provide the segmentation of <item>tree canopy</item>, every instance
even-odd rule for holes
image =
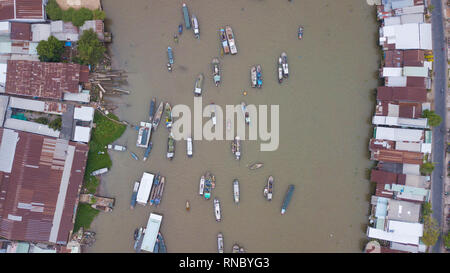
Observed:
[[[428,110],[424,110],[422,115],[423,117],[428,119],[428,124],[433,127],[439,126],[442,121],[442,120],[441,116],[440,116],[433,111],[431,111],[427,109]]]
[[[91,29],[84,31],[80,38],[78,42],[78,57],[80,61],[84,64],[89,64],[94,65],[99,63],[103,57],[103,55],[106,50],[102,42],[98,38],[96,33]]]
[[[429,247],[434,245],[437,241],[440,234],[440,229],[438,225],[436,220],[430,215],[428,215],[424,217],[424,228],[423,233],[422,242]]]
[[[420,167],[420,172],[423,174],[428,175],[432,173],[434,169],[434,163],[430,162],[425,162],[427,163],[423,163]]]
[[[60,41],[56,38],[54,36],[50,36],[47,41],[44,40],[39,42],[38,46],[37,47],[37,52],[39,56],[39,60],[43,62],[60,62],[61,60],[61,56],[64,51],[64,42]]]

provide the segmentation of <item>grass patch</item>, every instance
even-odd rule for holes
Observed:
[[[99,211],[91,207],[89,204],[79,203],[77,211],[77,213],[74,226],[74,233],[78,231],[82,226],[85,230],[90,228],[91,223],[96,216],[98,215]]]
[[[87,192],[87,193],[91,194],[95,194],[99,185],[100,182],[98,178],[93,176],[89,176],[84,182],[84,186]]]

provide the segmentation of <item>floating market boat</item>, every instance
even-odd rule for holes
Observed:
[[[148,147],[147,147],[145,152],[144,154],[143,161],[146,161],[148,158],[152,148],[152,143],[150,140]]]
[[[211,104],[214,105],[214,106],[213,110],[211,114],[213,126],[215,126],[217,121],[216,112],[216,107],[214,103]]]
[[[162,197],[164,189],[165,183],[165,177],[163,176],[158,186],[157,191],[154,202],[154,203],[158,207],[161,202]]]
[[[149,115],[149,122],[152,123],[154,117],[156,104],[156,99],[155,97],[151,100],[150,104]]]
[[[186,201],[186,210],[189,211],[190,209],[190,205],[189,201]]]
[[[212,180],[211,175],[208,171],[205,176],[204,193],[204,197],[207,201],[208,200],[211,198],[212,184]]]
[[[250,70],[251,87],[255,88],[257,84],[257,77],[256,66],[252,66]]]
[[[192,157],[193,155],[193,145],[192,138],[190,137],[186,139],[187,143],[187,155],[188,157]]]
[[[183,26],[184,25],[180,24],[179,23],[178,30],[179,35],[181,35],[183,31]]]
[[[273,188],[273,184],[274,180],[272,176],[271,175],[268,179],[267,184],[264,188],[264,198],[265,196],[267,200],[270,201],[272,200]]]
[[[300,41],[303,37],[303,26],[299,26],[298,29],[298,39],[300,39]]]
[[[167,50],[168,56],[169,61],[167,65],[169,71],[172,71],[172,66],[174,62],[173,57],[173,52],[171,47],[169,46]]]
[[[152,128],[152,124],[150,123],[144,122],[140,122],[140,125],[138,131],[138,136],[136,144],[137,147],[146,148],[148,147],[148,144],[151,136]]]
[[[166,121],[165,123],[167,128],[170,129],[172,126],[172,120],[173,122],[172,115],[172,109],[169,103],[167,102],[165,106],[165,113]]]
[[[134,153],[130,151],[130,153],[131,157],[135,160],[139,160],[138,156]]]
[[[220,202],[216,197],[214,200],[214,209],[216,221],[221,221],[221,215]]]
[[[256,87],[259,88],[261,88],[263,83],[262,78],[262,70],[261,65],[257,65],[256,67],[257,81]]]
[[[224,248],[223,244],[224,246],[223,239],[223,235],[222,233],[218,233],[217,237],[218,253],[224,253]]]
[[[238,244],[234,244],[232,248],[232,253],[239,253],[239,248],[240,248]]]
[[[132,195],[131,197],[130,208],[133,209],[134,209],[134,208],[136,204],[137,193],[139,188],[140,182],[137,181],[134,183]]]
[[[175,141],[171,132],[169,135],[168,141],[167,156],[168,159],[172,160],[174,156],[175,150]]]
[[[159,253],[167,253],[167,251],[164,239],[161,233],[162,232],[158,232],[158,234],[157,238],[159,242]]]
[[[204,194],[205,181],[205,177],[206,176],[202,175],[200,180],[199,189],[199,194],[202,195]]]
[[[241,109],[242,109],[245,120],[246,125],[247,124],[250,124],[250,119],[249,112],[247,110],[247,106],[245,102],[241,102]]]
[[[285,52],[282,52],[281,56],[282,60],[283,76],[286,78],[288,78],[289,74],[288,64],[287,55]]]
[[[249,167],[250,170],[253,170],[258,169],[262,167],[263,167],[264,164],[262,163],[253,163],[255,164],[251,164]]]
[[[186,4],[184,3],[182,4],[182,8],[185,24],[186,29],[190,29],[191,27],[190,23],[190,19],[188,9]]]
[[[191,18],[192,22],[192,26],[194,33],[195,36],[198,40],[200,36],[199,25],[197,17],[194,15],[193,14]]]
[[[281,84],[283,80],[283,72],[282,59],[283,58],[279,57],[278,62],[278,82]]]
[[[237,50],[235,42],[234,34],[231,27],[226,25],[225,30],[227,37],[228,43],[230,48],[230,52],[232,55],[237,54]]]
[[[197,96],[201,96],[202,94],[202,89],[204,78],[204,77],[203,73],[200,73],[197,77],[195,82],[194,91],[194,95]]]
[[[155,131],[158,127],[162,116],[164,104],[161,100],[161,102],[158,107],[153,120],[153,127]]]
[[[239,160],[241,155],[240,146],[240,137],[238,136],[236,136],[234,141],[232,143],[232,152],[235,156],[236,160]]]
[[[225,54],[229,54],[230,52],[230,48],[228,44],[227,36],[225,30],[226,29],[221,28],[219,32],[220,33],[219,37],[220,35],[221,44],[223,48],[223,50]]]
[[[239,203],[240,197],[239,186],[239,182],[236,178],[233,183],[233,191],[234,201],[237,205]]]
[[[121,151],[126,151],[126,147],[125,146],[117,145],[112,145],[110,144],[106,147],[110,150]]]
[[[162,179],[161,175],[158,173],[155,177],[153,182],[149,197],[149,201],[150,205],[151,206],[155,204],[155,200],[157,196],[158,191],[161,179]]]
[[[214,58],[213,58],[212,62],[213,80],[216,87],[218,87],[221,81],[220,68],[220,62],[218,58],[216,57]]]
[[[290,202],[295,188],[294,185],[289,185],[288,190],[284,199],[281,211],[281,214],[284,215],[288,206]]]

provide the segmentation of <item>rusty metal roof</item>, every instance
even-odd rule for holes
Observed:
[[[14,10],[14,0],[0,0],[0,20],[7,20],[12,19],[15,17]]]
[[[11,40],[22,40],[31,41],[32,39],[31,24],[27,23],[11,22],[11,37],[10,35]]]
[[[73,227],[74,210],[83,179],[88,150],[88,145],[66,141],[25,132],[19,132],[19,139],[16,148],[12,169],[10,173],[0,172],[0,236],[12,240],[47,242],[62,244],[66,244],[69,238],[69,234]],[[65,198],[58,202],[58,197],[63,190],[66,194]],[[0,146],[3,133],[6,129],[0,128]],[[66,189],[63,185],[64,176],[68,178]],[[65,168],[67,176],[63,175]],[[56,227],[53,223],[59,223]]]
[[[377,100],[382,101],[394,101],[423,102],[427,102],[427,91],[425,88],[417,87],[391,87],[381,86],[377,88]]]
[[[15,0],[15,8],[16,12],[15,17],[17,19],[44,19],[45,15],[45,9],[44,11],[42,0]]]
[[[50,63],[34,61],[14,60],[8,60],[5,93],[18,95],[57,99],[62,99],[63,92],[78,93],[79,91],[80,75],[80,64],[58,63]]]
[[[392,105],[398,106],[398,117],[407,118],[421,118],[422,114],[422,104],[420,103],[398,102],[394,101],[379,101],[376,106],[376,113],[374,113],[378,116],[396,116],[389,113],[389,105],[394,106]]]
[[[406,66],[410,66],[423,67],[424,65],[425,58],[424,55],[424,50],[405,50],[403,55],[404,57],[403,65]]]

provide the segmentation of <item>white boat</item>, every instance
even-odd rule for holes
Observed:
[[[165,113],[166,119],[165,123],[167,128],[170,129],[172,126],[172,109],[168,101],[165,106],[165,111],[164,109]]]
[[[140,122],[140,128],[139,126],[138,136],[136,144],[137,147],[146,148],[148,147],[149,142],[151,134],[152,128],[152,124],[148,122]]]
[[[216,87],[218,87],[221,81],[220,68],[220,63],[219,59],[215,57],[214,59],[213,57],[212,64],[213,80]]]
[[[216,197],[214,200],[214,208],[216,221],[221,221],[221,214],[220,203],[218,199]]]
[[[287,58],[287,54],[284,52],[282,52],[281,56],[282,60],[282,64],[283,72],[284,77],[287,78],[289,75],[288,63]]]
[[[282,61],[281,57],[279,57],[278,62],[278,79],[279,83],[282,83],[283,79],[283,72]]]
[[[241,102],[241,108],[243,112],[243,114],[245,118],[245,122],[246,124],[250,124],[250,119],[249,112],[247,110],[247,106],[245,102]]]
[[[107,149],[118,151],[126,151],[126,147],[125,146],[117,145],[113,145],[109,144],[107,147],[109,148]]]
[[[99,169],[97,170],[92,172],[91,175],[94,176],[100,175],[105,173],[108,172],[108,168],[101,168],[103,169]]]
[[[232,143],[232,152],[235,156],[236,160],[239,160],[241,155],[240,148],[240,137],[238,136],[236,136],[234,141]]]
[[[202,94],[202,90],[203,82],[204,78],[203,73],[200,73],[197,78],[195,82],[194,93],[195,96],[201,96]]]
[[[188,157],[192,157],[193,153],[193,145],[192,138],[190,137],[188,138],[187,139],[187,153]]]
[[[153,127],[155,131],[159,125],[163,112],[164,105],[163,101],[161,101],[158,107],[154,117],[153,120]]]
[[[237,54],[237,50],[235,42],[234,34],[231,27],[230,26],[226,26],[225,29],[229,46],[230,48],[230,52],[232,55]]]
[[[268,201],[270,201],[272,200],[273,188],[273,184],[274,180],[272,176],[271,175],[268,179],[267,185],[265,186],[264,191],[264,195]]]
[[[240,197],[239,186],[239,182],[236,178],[233,183],[234,202],[237,204],[239,203]]]
[[[212,118],[212,122],[215,127],[217,121],[216,112],[216,105],[215,107],[214,103],[211,104],[214,105],[214,109],[212,113],[211,112]]]
[[[195,36],[198,40],[200,35],[200,34],[198,21],[196,16],[192,14],[191,18],[192,22],[192,26],[194,33]]]
[[[218,253],[224,253],[223,239],[223,235],[222,233],[218,233],[217,238],[218,249]]]
[[[255,88],[257,84],[257,77],[256,66],[252,66],[250,70],[251,87]]]
[[[202,176],[200,180],[199,189],[199,194],[202,195],[203,195],[204,191],[205,181],[205,176]]]

